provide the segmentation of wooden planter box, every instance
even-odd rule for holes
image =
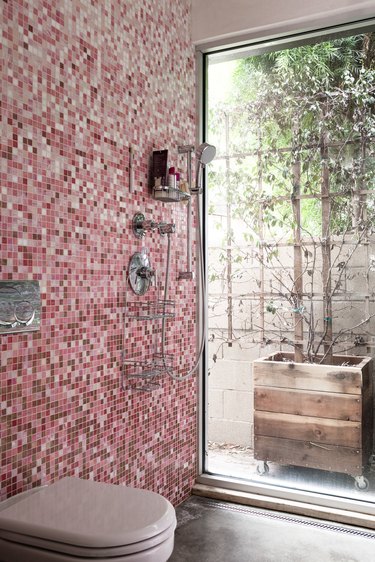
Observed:
[[[334,357],[334,365],[302,364],[291,362],[293,353],[276,353],[253,362],[254,388],[254,457],[259,460],[350,474],[355,478],[361,476],[364,468],[368,465],[373,445],[373,403],[372,380],[372,359],[368,357],[342,356]]]

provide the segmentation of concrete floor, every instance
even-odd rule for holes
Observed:
[[[175,535],[175,548],[169,562],[370,562],[375,559],[375,531],[346,526],[332,523],[264,510],[193,496],[177,508],[177,519],[178,523]]]

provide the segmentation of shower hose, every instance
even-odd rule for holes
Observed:
[[[165,372],[173,379],[177,381],[182,381],[194,374],[198,367],[202,356],[204,346],[206,322],[206,316],[205,305],[202,308],[202,321],[200,339],[198,351],[194,365],[189,371],[184,374],[175,373],[168,365],[165,352],[166,342],[166,319],[163,315],[162,324],[162,328],[161,349],[163,365]],[[201,294],[205,297],[205,280],[203,254],[203,242],[201,221],[199,195],[197,195],[197,209],[198,231],[199,270],[200,274]],[[169,272],[170,268],[171,240],[170,233],[167,234],[168,240],[164,292],[164,302],[166,302],[168,298]]]

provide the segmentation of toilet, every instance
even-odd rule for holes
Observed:
[[[166,562],[173,552],[176,521],[175,511],[170,502],[160,495],[150,491],[68,477],[60,480],[51,485],[31,490],[0,503],[0,562],[89,562],[93,559],[97,562]]]

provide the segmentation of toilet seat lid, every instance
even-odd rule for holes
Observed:
[[[149,540],[175,524],[175,511],[170,502],[160,495],[150,491],[131,488],[120,485],[107,484],[68,477],[41,489],[37,492],[23,498],[0,511],[0,530],[10,531],[20,536],[34,537],[71,545],[92,548],[111,548]]]

